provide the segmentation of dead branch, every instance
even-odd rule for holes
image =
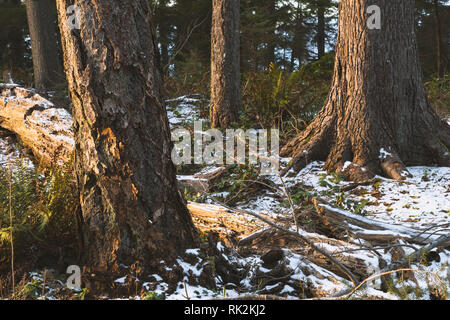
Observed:
[[[245,210],[239,209],[235,209],[230,207],[206,193],[198,189],[196,190],[201,193],[202,193],[209,198],[218,204],[232,211],[249,215],[254,217],[275,228],[287,234],[291,235],[307,244],[313,249],[328,258],[331,262],[337,266],[339,270],[343,272],[352,282],[356,286],[359,282],[355,275],[344,265],[336,259],[329,253],[325,250],[318,247],[311,241],[302,235],[297,232],[292,231],[280,226],[264,217],[258,214]]]
[[[422,231],[402,226],[388,224],[357,215],[347,211],[340,209],[334,207],[324,200],[319,198],[314,198],[313,201],[317,213],[325,224],[330,225],[338,229],[349,231],[354,236],[369,241],[383,243],[389,242],[398,239],[403,239],[409,242],[421,244],[427,244],[432,242],[434,238]],[[444,243],[443,246],[450,244],[448,243]]]

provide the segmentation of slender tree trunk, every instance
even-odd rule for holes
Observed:
[[[212,126],[226,128],[230,127],[232,123],[238,120],[238,113],[241,108],[240,69],[240,0],[213,0],[212,36],[211,43],[212,50],[211,55],[211,106],[210,117]]]
[[[442,44],[441,27],[439,11],[439,2],[438,0],[434,0],[434,19],[435,29],[436,43],[437,65],[437,74],[439,79],[442,75],[442,69],[441,65],[442,59]]]
[[[276,46],[275,44],[277,40],[276,37],[277,20],[276,13],[277,15],[276,2],[278,1],[273,0],[269,0],[268,7],[269,14],[270,18],[270,36],[268,40],[267,55],[267,62],[265,67],[268,67],[271,62],[276,63]]]
[[[157,17],[158,15],[158,24],[157,26],[159,39],[159,43],[161,55],[161,63],[163,72],[166,73],[168,72],[169,62],[169,37],[170,27],[169,20],[170,18],[168,12],[168,0],[164,0],[159,2]]]
[[[322,58],[325,54],[325,41],[326,37],[325,32],[325,6],[322,0],[318,0],[318,14],[317,35],[317,43],[318,55],[318,59]]]
[[[337,43],[334,75],[330,93],[323,109],[304,132],[284,147],[281,154],[294,156],[293,167],[297,171],[313,160],[326,160],[325,168],[329,171],[346,172],[353,180],[362,180],[374,175],[383,173],[395,179],[404,179],[408,174],[404,165],[450,165],[450,127],[445,121],[441,121],[428,102],[424,86],[418,58],[416,39],[414,32],[414,0],[399,1],[385,0],[341,0],[340,5],[339,31]],[[382,30],[369,30],[366,24],[368,17],[366,13],[367,7],[374,4],[381,8]],[[344,166],[347,161],[352,162],[352,166]]]
[[[196,231],[177,185],[175,168],[171,160],[170,130],[162,96],[162,81],[158,70],[157,51],[149,2],[145,0],[57,0],[66,72],[73,105],[75,137],[75,165],[83,219],[83,236],[87,264],[95,270],[113,272],[122,264],[129,266],[136,262],[148,269],[157,269],[161,260],[172,259],[186,249],[198,245]],[[71,30],[66,22],[66,10],[74,1],[80,12],[80,30]]]
[[[291,66],[291,71],[293,71],[295,67],[295,60],[297,59],[299,64],[301,64],[304,53],[305,48],[304,41],[303,18],[303,14],[301,4],[299,1],[297,4],[295,21],[294,40],[292,45]]]
[[[55,22],[57,18],[55,14],[54,1],[50,0],[25,0],[31,41],[34,72],[34,76],[35,88],[44,90],[52,88],[57,83],[63,80],[63,74],[62,65],[58,53],[58,49]]]

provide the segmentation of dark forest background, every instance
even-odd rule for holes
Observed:
[[[338,15],[337,0],[241,0],[241,70],[243,101],[246,116],[254,120],[276,113],[288,106],[287,113],[293,113],[308,121],[316,110],[320,109],[327,94],[332,74]],[[200,93],[208,97],[209,92],[211,9],[211,0],[151,0],[161,56],[161,64],[166,76],[166,90],[168,98],[184,94]],[[444,0],[416,0],[416,25],[421,63],[431,102],[443,117],[449,113],[449,80],[448,75],[450,46],[450,8]],[[21,0],[0,0],[0,73],[6,83],[9,71],[15,82],[28,86],[33,86],[33,69],[30,40],[25,6]],[[278,125],[269,119],[264,125]],[[55,32],[58,32],[55,9]],[[65,84],[61,84],[61,90],[65,90]],[[440,46],[438,51],[438,38]]]

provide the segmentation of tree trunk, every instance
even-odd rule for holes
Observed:
[[[303,13],[302,4],[298,1],[295,16],[295,24],[294,37],[292,45],[291,66],[290,65],[291,73],[295,68],[295,61],[297,60],[299,65],[301,65],[303,59],[305,54],[305,33],[303,23]]]
[[[438,0],[434,0],[434,15],[435,33],[436,39],[437,69],[437,74],[439,79],[442,75],[442,69],[441,65],[442,57],[442,46],[441,27],[439,11],[439,2]]]
[[[169,41],[170,26],[169,21],[170,17],[169,13],[168,0],[164,0],[159,2],[156,10],[159,11],[154,15],[158,17],[157,25],[158,35],[159,39],[158,40],[160,48],[161,62],[162,70],[164,75],[168,73],[169,67],[169,47],[170,39]]]
[[[240,0],[213,0],[212,36],[211,43],[212,50],[211,55],[211,107],[210,116],[212,127],[219,127],[226,128],[230,127],[232,123],[238,120],[238,113],[241,108],[240,69]]]
[[[55,24],[56,18],[54,14],[54,4],[52,0],[26,0],[26,9],[31,40],[35,87],[40,90],[51,89],[57,83],[63,80],[63,72],[61,62],[58,53],[58,49]]]
[[[323,1],[324,0],[319,0],[318,2],[318,6],[317,10],[318,14],[317,35],[317,41],[318,59],[322,58],[325,54],[325,37],[326,39],[325,30],[325,5]]]
[[[75,140],[75,165],[83,219],[83,237],[87,265],[98,271],[116,272],[121,264],[128,266],[136,262],[147,270],[157,270],[162,259],[168,262],[187,248],[198,246],[197,235],[191,218],[177,187],[175,168],[171,160],[170,129],[161,92],[162,82],[157,65],[157,51],[149,2],[142,0],[76,0],[80,15],[80,30],[70,30],[67,20],[66,9],[74,2],[69,0],[57,0],[66,72],[73,105]]]
[[[267,5],[268,5],[267,9],[269,14],[269,34],[267,48],[267,62],[265,66],[268,69],[270,63],[276,63],[276,43],[278,39],[276,34],[277,24],[277,10],[276,5],[277,1],[273,0],[269,0]]]
[[[303,133],[288,143],[282,151],[282,155],[294,155],[293,168],[297,171],[313,160],[326,160],[325,168],[329,171],[344,172],[353,180],[367,179],[374,175],[384,172],[387,176],[397,179],[404,179],[407,173],[404,165],[450,165],[450,159],[448,151],[450,147],[450,127],[445,121],[441,121],[430,105],[427,99],[418,59],[416,39],[414,32],[414,0],[401,1],[381,0],[374,1],[344,0],[340,2],[340,14],[334,74],[330,93],[323,109]],[[369,30],[366,23],[368,16],[366,12],[367,6],[377,4],[381,10],[382,25],[380,30]],[[353,162],[352,166],[343,166],[347,161]]]

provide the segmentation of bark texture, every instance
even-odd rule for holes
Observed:
[[[313,160],[326,160],[325,168],[329,171],[346,172],[352,180],[362,180],[383,172],[394,179],[404,179],[408,174],[404,165],[450,165],[450,127],[445,121],[441,121],[428,102],[419,65],[414,27],[414,0],[401,1],[379,0],[375,1],[343,0],[340,4],[340,14],[334,74],[330,93],[324,107],[305,131],[286,145],[281,154],[294,156],[293,168],[297,171]],[[369,30],[367,23],[369,16],[366,12],[367,7],[374,4],[380,6],[382,21],[381,30]],[[344,164],[348,161],[354,163],[344,169]]]
[[[137,262],[147,270],[156,268],[162,259],[168,261],[188,248],[198,245],[196,232],[191,218],[177,187],[175,168],[171,160],[171,147],[169,125],[161,92],[162,85],[157,63],[158,59],[149,1],[143,0],[79,0],[73,1],[57,0],[66,72],[73,105],[75,140],[75,163],[83,220],[83,236],[87,264],[95,270],[113,272],[122,264],[129,265]],[[66,8],[73,3],[79,7],[81,30],[71,30],[67,23]]]
[[[230,127],[232,123],[238,121],[238,113],[241,108],[240,67],[240,0],[213,0],[212,29],[212,34],[211,45],[212,49],[211,58],[211,107],[210,116],[212,127],[219,127],[226,128]]]
[[[56,17],[54,14],[54,2],[51,0],[25,0],[32,50],[35,88],[42,90],[49,89],[59,82],[63,80],[63,70],[58,51],[55,23]]]

